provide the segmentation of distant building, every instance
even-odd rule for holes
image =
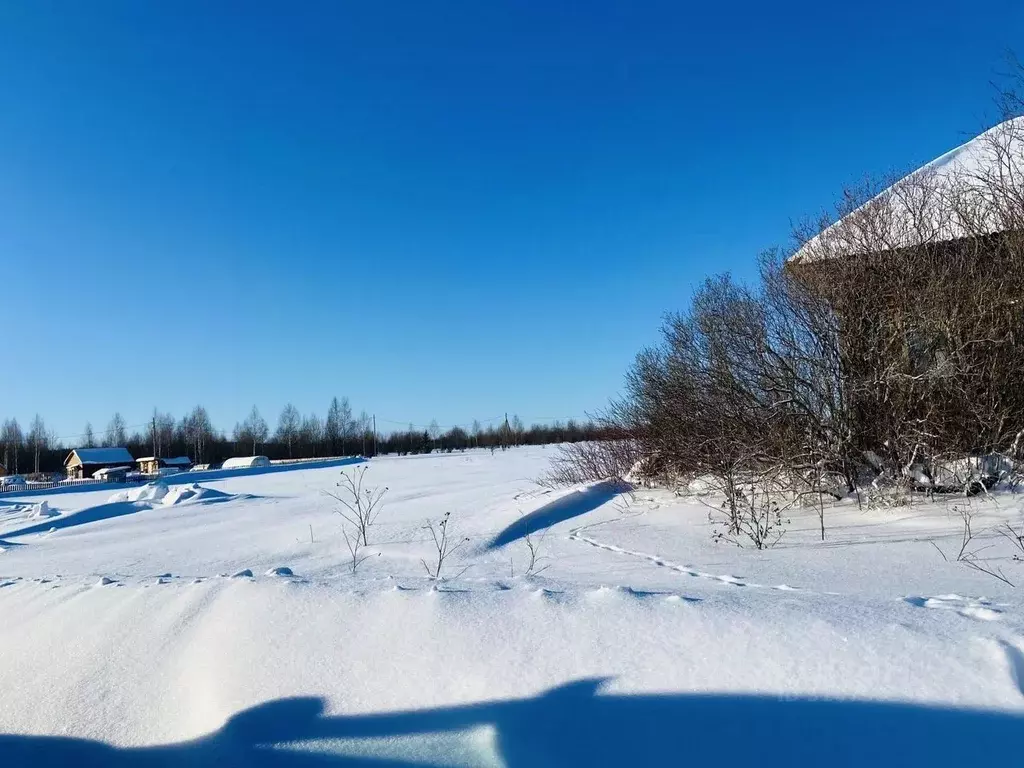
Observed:
[[[81,448],[71,451],[64,463],[68,478],[75,479],[92,478],[98,470],[116,467],[122,467],[131,468],[135,463],[134,459],[125,447],[110,447],[108,448]]]
[[[98,469],[93,474],[93,479],[102,480],[109,482],[125,482],[127,479],[127,475],[131,467],[123,466],[117,466]]]
[[[181,471],[187,471],[192,468],[192,461],[186,456],[169,458],[159,457],[147,457],[136,459],[139,471],[144,474],[159,474],[161,469],[175,469]]]
[[[270,466],[270,460],[265,456],[250,456],[248,457],[236,457],[225,460],[222,465],[223,469],[251,468],[256,467],[266,467]]]
[[[805,287],[831,305],[833,317],[809,321],[835,329],[838,404],[846,430],[851,422],[858,426],[851,443],[864,455],[890,442],[893,413],[900,413],[900,435],[922,434],[912,454],[925,462],[930,446],[981,454],[1001,451],[1006,429],[1016,452],[1014,421],[1024,408],[1017,360],[1024,329],[1024,314],[1018,293],[992,291],[998,285],[1017,287],[1024,278],[1024,120],[1024,115],[1005,121],[907,175],[807,240],[786,265]],[[807,387],[808,369],[795,359],[788,364],[800,388]]]

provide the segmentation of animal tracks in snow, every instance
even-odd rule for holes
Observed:
[[[671,562],[657,555],[631,550],[597,541],[580,533],[581,527],[570,531],[568,537],[572,540],[578,541],[597,548],[646,560],[657,566],[666,568],[694,578],[698,578],[715,581],[737,587],[749,587],[771,589],[783,591],[799,591],[798,589],[784,584],[773,586],[763,585],[750,582],[728,574],[722,575],[704,572],[688,566]]]
[[[741,579],[727,574],[723,575],[704,572],[688,566],[671,562],[657,555],[628,549],[614,545],[603,543],[584,535],[580,532],[589,525],[570,531],[568,538],[604,550],[645,560],[657,566],[666,568],[691,577],[709,580],[738,587],[746,587],[813,594],[812,590],[806,590],[784,584],[774,585],[763,585]],[[982,597],[976,598],[948,594],[935,596],[911,596],[903,598],[906,603],[919,608],[953,611],[966,618],[981,621],[996,621],[1002,618],[1003,610],[993,606],[992,601]],[[826,592],[821,594],[834,595],[838,593]]]

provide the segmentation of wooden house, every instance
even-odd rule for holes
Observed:
[[[188,456],[176,457],[154,457],[150,456],[137,459],[138,471],[144,474],[154,475],[159,474],[161,469],[174,469],[180,471],[187,471],[192,468],[192,463]]]
[[[1018,419],[1024,408],[1020,385],[1018,345],[1024,341],[1024,193],[1024,116],[999,124],[895,182],[805,242],[789,260],[786,269],[832,309],[837,336],[842,398],[862,434],[856,442],[874,451],[891,436],[893,419],[904,429],[916,428],[914,442],[934,440],[961,451],[983,453],[1008,446],[1022,426]]]
[[[107,447],[105,448],[81,448],[73,450],[66,458],[64,465],[69,479],[91,478],[100,469],[116,467],[134,467],[134,459],[125,447]]]

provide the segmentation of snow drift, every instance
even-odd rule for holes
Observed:
[[[108,503],[129,502],[147,502],[164,506],[174,506],[188,502],[204,500],[223,500],[232,498],[232,495],[214,489],[203,487],[196,483],[170,486],[162,481],[155,481],[139,487],[117,492],[109,496]]]

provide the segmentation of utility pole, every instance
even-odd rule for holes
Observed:
[[[156,413],[156,409],[154,409],[152,421],[152,447],[153,451],[152,455],[157,458],[157,436]]]
[[[373,420],[373,451],[375,457],[377,454],[377,440],[376,419],[374,414],[372,418]]]

